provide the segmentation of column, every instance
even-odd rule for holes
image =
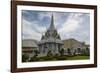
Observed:
[[[58,54],[58,44],[56,44],[56,50]]]
[[[43,54],[44,45],[43,43],[42,46],[42,52]]]

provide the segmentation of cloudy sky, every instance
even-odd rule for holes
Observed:
[[[48,28],[49,28],[51,21],[51,17],[53,13],[54,21],[54,25],[60,35],[62,40],[66,39],[73,38],[80,41],[85,42],[89,44],[90,42],[89,43],[90,39],[90,14],[86,13],[69,12],[52,12],[40,11],[26,10],[22,10],[22,38],[25,39],[33,39],[40,40],[42,35],[47,29]]]

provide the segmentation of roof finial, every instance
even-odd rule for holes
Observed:
[[[49,30],[50,29],[55,29],[54,24],[54,22],[53,13],[51,17],[51,22]]]

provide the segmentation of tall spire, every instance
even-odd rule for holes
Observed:
[[[52,13],[51,22],[49,29],[52,30],[54,30],[55,29],[54,24],[54,20],[53,15]]]

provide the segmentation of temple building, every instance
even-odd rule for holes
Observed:
[[[85,43],[86,42],[81,42],[73,38],[72,38],[61,40],[61,38],[57,31],[57,30],[54,25],[54,19],[52,14],[51,18],[51,22],[49,27],[44,34],[44,36],[43,34],[40,41],[39,41],[32,39],[23,39],[22,44],[22,54],[28,54],[30,58],[34,56],[36,53],[35,51],[37,50],[39,52],[37,56],[37,57],[48,56],[48,52],[50,54],[53,54],[49,56],[55,55],[59,55],[62,48],[64,51],[64,55],[90,55],[90,45]]]
[[[48,52],[51,52],[53,55],[58,54],[59,54],[59,51],[62,47],[63,43],[60,37],[60,36],[57,31],[54,25],[54,23],[53,14],[51,18],[51,23],[49,27],[45,33],[46,34],[42,35],[42,37],[39,43],[38,43],[40,54],[42,57],[43,55],[46,56]]]

